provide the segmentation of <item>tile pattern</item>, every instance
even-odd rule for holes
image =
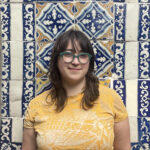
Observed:
[[[70,12],[70,9],[67,9],[63,6],[66,5],[68,6],[66,7],[71,7],[71,3],[64,4],[62,3],[37,3],[36,9],[37,9],[36,13],[37,11],[36,17],[37,17],[36,21],[37,25],[36,39],[39,41],[48,41],[50,38],[50,41],[52,41],[56,39],[60,33],[65,31],[71,28],[73,28],[74,22],[74,18],[72,14],[72,12]]]
[[[126,4],[122,3],[118,4],[115,4],[114,7],[115,11],[114,14],[115,12],[114,21],[114,35],[115,41],[125,41],[125,27],[126,23],[125,25],[126,10]]]
[[[1,18],[2,32],[3,30],[2,35],[2,40],[6,40],[10,41],[10,14],[11,16],[10,11],[10,4],[1,4],[0,7],[1,14]]]
[[[33,4],[23,4],[23,9],[22,7],[23,11],[23,26],[24,30],[23,35],[23,41],[34,41],[35,39],[35,12],[34,14],[35,10],[35,5]]]
[[[112,39],[113,33],[113,3],[110,1],[106,2],[89,2],[85,3],[79,2],[76,3],[76,11],[77,11],[75,15],[75,22],[78,29],[86,33],[89,38],[94,39]]]
[[[140,13],[139,18],[139,29],[138,40],[143,40],[141,41],[146,40],[150,39],[150,31],[149,33],[150,29],[149,25],[150,17],[150,4],[142,4],[138,7],[140,7],[139,11],[140,9],[139,15]]]
[[[21,132],[17,135],[15,134],[17,130],[14,125],[17,121],[21,130],[22,125],[21,120],[24,115],[25,111],[30,100],[44,91],[51,88],[51,85],[46,74],[49,67],[49,62],[53,45],[53,42],[59,34],[71,28],[75,28],[83,31],[91,40],[96,57],[95,65],[96,75],[101,79],[101,83],[107,86],[114,88],[121,97],[128,110],[131,123],[134,122],[130,127],[134,126],[131,135],[132,150],[150,150],[150,66],[150,44],[149,40],[150,36],[149,20],[150,0],[139,0],[137,4],[139,10],[138,21],[138,28],[134,30],[139,34],[132,40],[127,42],[128,36],[126,31],[131,22],[127,23],[127,17],[129,17],[129,12],[127,12],[131,2],[123,0],[114,0],[100,1],[96,0],[84,1],[72,1],[74,0],[60,1],[56,0],[52,2],[51,0],[22,0],[22,3],[18,3],[18,0],[1,0],[0,6],[2,29],[2,92],[1,96],[2,102],[2,107],[1,112],[3,117],[1,121],[2,125],[0,136],[0,146],[2,150],[8,149],[17,150],[21,150]],[[15,15],[14,5],[20,7],[20,23],[22,23],[22,33],[15,39],[11,36],[18,32],[12,28],[12,24],[14,23],[14,18],[12,18],[12,11]],[[132,74],[136,74],[137,78],[131,78],[128,73],[128,70]],[[22,66],[21,70],[13,65],[17,63]],[[130,56],[131,49],[136,55]],[[18,57],[17,53],[21,52],[22,56]],[[133,66],[127,67],[134,64],[133,69],[129,70]],[[15,51],[15,55],[11,52]],[[16,62],[12,62],[15,60],[19,60]],[[12,70],[13,66],[15,70]],[[135,66],[137,67],[135,71]]]
[[[139,42],[139,64],[138,62],[139,70],[139,78],[144,79],[150,78],[150,42]]]
[[[16,132],[17,131],[12,131],[12,125],[13,119],[11,118],[2,118],[1,121],[2,131],[1,129],[0,136],[0,142],[1,150],[7,150],[5,149],[10,150],[21,150],[21,143],[17,142],[12,142],[12,132]]]

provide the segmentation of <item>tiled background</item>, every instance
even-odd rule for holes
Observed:
[[[23,116],[29,101],[38,94],[45,90],[50,88],[50,85],[46,75],[53,45],[53,42],[61,32],[65,31],[71,28],[75,28],[82,31],[91,39],[97,59],[95,63],[96,74],[100,79],[109,79],[101,82],[115,89],[121,96],[128,110],[131,130],[131,138],[132,150],[150,150],[150,0],[92,0],[71,0],[61,1],[57,0],[53,1],[49,0],[1,0],[0,4],[2,40],[1,39],[2,47],[2,59],[0,60],[2,64],[2,76],[0,76],[2,80],[1,105],[1,115],[0,146],[1,150],[21,150],[22,134]]]

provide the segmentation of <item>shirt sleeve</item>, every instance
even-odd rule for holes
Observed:
[[[113,104],[114,118],[115,123],[116,122],[120,122],[124,120],[128,117],[128,114],[125,106],[121,98],[116,92],[117,91],[113,91],[113,94],[112,94],[114,102]]]
[[[37,111],[36,107],[39,108],[35,105],[37,105],[37,103],[35,103],[32,99],[29,104],[25,113],[24,122],[24,128],[34,128],[34,124],[35,120],[34,122],[35,119],[34,119],[37,113]]]

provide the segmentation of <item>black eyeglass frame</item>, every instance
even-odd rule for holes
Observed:
[[[72,54],[72,57],[73,55],[72,61],[68,62],[65,63],[72,63],[75,58],[79,59],[78,60],[81,64],[85,64],[89,62],[91,60],[92,56],[92,55],[88,53],[83,53],[85,52],[81,53],[78,53],[80,54],[76,55],[71,52],[62,52],[58,55],[63,57],[63,55],[68,54]],[[88,55],[89,59],[89,61],[85,63],[80,62],[79,56],[81,56],[82,55]]]

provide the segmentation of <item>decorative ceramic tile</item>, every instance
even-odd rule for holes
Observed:
[[[114,45],[113,41],[102,41],[98,40],[96,41],[92,41],[92,45],[94,50],[94,52],[96,56],[95,66],[96,74],[99,78],[105,78],[110,77],[112,76],[113,62],[113,43]]]
[[[100,1],[102,2],[76,2],[76,5],[75,10],[76,10],[75,14],[75,18],[76,28],[82,31],[87,34],[88,37],[92,39],[113,39],[113,2],[111,1],[106,2]]]
[[[35,52],[36,54],[35,49],[35,42],[25,42],[23,43],[24,45],[24,52],[23,56],[24,55],[23,60],[24,64],[23,62],[23,79],[30,80],[35,78]]]
[[[24,115],[24,111],[25,111],[30,100],[34,98],[35,96],[35,81],[29,80],[23,80],[25,81],[19,80],[9,80],[11,81],[6,80],[2,80],[2,92],[1,96],[2,102],[1,115],[4,117],[15,116],[22,117],[20,116]],[[17,104],[17,108],[16,106]]]
[[[113,72],[114,70],[113,77],[114,79],[118,78],[119,79],[124,79],[124,76],[125,72],[124,74],[125,68],[125,43],[115,43],[114,46],[114,67]]]
[[[130,116],[148,117],[150,116],[150,84],[150,80],[118,80],[114,80],[113,85],[113,87],[122,98],[122,99],[126,105],[129,115]]]
[[[47,78],[47,73],[49,68],[50,60],[51,52],[53,48],[53,43],[43,42],[38,42],[37,44],[37,48],[36,53],[37,53],[36,57],[37,55],[36,62],[36,77],[39,78]]]
[[[25,80],[23,81],[22,96],[22,116],[23,116],[28,105],[28,104],[32,98],[33,99],[35,96],[35,90],[36,92],[35,87],[36,89],[35,84],[35,80]]]
[[[139,0],[140,3],[150,3],[150,0]]]
[[[2,42],[2,79],[7,80],[11,79],[10,78],[10,43],[8,42]]]
[[[139,113],[138,111],[138,116],[143,117],[149,117],[150,115],[150,80],[140,80],[138,83],[138,89],[139,87],[138,96],[138,107]]]
[[[2,86],[1,93],[2,91],[1,96],[1,103],[2,101],[1,106],[1,115],[2,117],[6,117],[10,116],[9,103],[9,81],[7,80],[2,80]]]
[[[49,79],[45,79],[37,78],[36,81],[36,93],[35,91],[36,95],[38,95],[43,92],[50,89],[51,87],[51,83],[50,85]]]
[[[150,50],[150,43],[148,42],[128,42],[124,43],[115,43],[114,50],[114,69],[113,78],[116,79],[137,79],[137,78],[142,79],[149,79],[150,77],[150,54],[149,56]],[[131,56],[135,56],[131,58]]]
[[[125,80],[114,80],[113,84],[113,88],[121,97],[125,105],[126,105],[126,85]]]
[[[1,123],[0,141],[0,144],[1,150],[21,150],[22,141],[21,143],[20,139],[22,139],[22,128],[23,122],[22,118],[2,118]]]
[[[1,22],[2,36],[2,40],[10,40],[10,4],[2,4],[4,3],[0,4],[1,18]]]
[[[111,85],[111,80],[109,79],[104,80],[106,79],[100,79],[100,84],[105,86],[110,87]]]
[[[57,38],[57,37],[60,33],[65,31],[71,28],[73,28],[74,24],[74,20],[73,11],[74,11],[73,7],[73,3],[37,3],[36,8],[36,16],[37,20],[36,21],[37,25],[37,29],[36,34],[37,41],[52,41]]]
[[[144,78],[146,79],[150,78],[150,42],[139,42],[139,63],[138,61],[139,65],[138,63],[139,69],[139,78],[144,79]]]
[[[23,17],[22,15],[23,19],[23,31],[24,29],[23,35],[23,39],[24,41],[28,41],[35,40],[35,12],[34,14],[35,10],[35,5],[30,3],[31,4],[23,4],[23,9],[22,7],[23,11],[22,9],[23,13]],[[31,0],[27,0],[29,1]]]
[[[28,80],[33,79],[35,76],[35,64],[34,66],[35,60],[35,42],[21,42],[18,41],[14,42],[3,42],[2,45],[2,79],[6,80],[13,79],[23,79],[21,78]]]
[[[137,30],[139,30],[138,34],[139,32],[138,36],[138,40],[143,40],[141,41],[145,40],[149,40],[150,38],[150,28],[149,24],[150,18],[150,4],[140,4],[139,9],[139,29]]]
[[[122,3],[118,4],[115,4],[114,7],[114,39],[117,41],[125,41],[125,25],[126,17],[125,19],[126,15],[126,4]]]
[[[150,132],[149,128],[150,124],[150,118],[143,118],[145,117],[149,117],[150,115],[149,101],[150,97],[150,80],[125,80],[114,80],[113,85],[113,87],[120,96],[121,96],[124,103],[126,105],[129,117],[130,126],[131,138],[132,150],[141,150],[139,149],[145,150],[149,150],[150,146],[149,144],[150,140]]]
[[[144,118],[146,117],[141,117],[143,118],[137,118],[138,124],[138,130],[139,128],[138,132],[139,138],[139,142],[135,142],[131,143],[132,147],[132,150],[149,150],[150,148],[150,117]]]

